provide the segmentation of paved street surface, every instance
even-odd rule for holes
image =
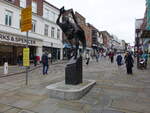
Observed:
[[[4,66],[0,66],[0,77],[9,76],[16,74],[18,74],[22,73],[26,71],[26,67],[22,66],[14,65],[16,66],[10,66],[9,64],[8,69],[8,74],[4,74]],[[30,71],[31,71],[41,66],[43,65],[41,64],[40,64],[36,66],[33,65],[35,64],[31,64],[29,70]],[[66,60],[61,61],[59,60],[52,63],[52,65],[54,65],[60,63],[66,63]]]
[[[98,63],[94,61],[90,62],[88,66],[84,65],[84,79],[91,79],[96,80],[96,84],[89,93],[79,100],[73,100],[69,101],[56,99],[48,97],[47,89],[44,87],[53,83],[64,80],[65,73],[64,72],[65,64],[58,64],[50,66],[49,75],[42,75],[42,70],[43,69],[39,68],[29,73],[30,74],[29,79],[29,84],[27,87],[25,84],[25,74],[23,74],[2,78],[0,78],[0,113],[150,113],[150,69],[144,70],[140,70],[134,69],[134,75],[127,75],[126,72],[125,67],[118,68],[116,64],[111,64],[108,59],[104,60],[99,61]]]

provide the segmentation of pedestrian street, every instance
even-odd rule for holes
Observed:
[[[49,98],[46,87],[47,85],[55,83],[61,81],[65,79],[65,63],[58,64],[54,65],[50,65],[48,75],[42,75],[42,68],[38,68],[34,70],[29,73],[29,83],[27,87],[25,84],[25,73],[2,78],[0,78],[0,113],[150,113],[150,76],[149,72],[150,67],[146,70],[136,70],[136,64],[134,64],[133,75],[126,74],[125,66],[118,67],[116,63],[111,63],[108,58],[101,58],[97,63],[95,59],[91,60],[87,66],[84,61],[83,66],[83,79],[87,79],[96,80],[96,85],[82,98],[78,100],[62,100],[54,98]]]

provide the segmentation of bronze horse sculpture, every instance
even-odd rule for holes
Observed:
[[[76,58],[77,58],[79,46],[79,42],[81,42],[83,47],[83,51],[85,50],[86,46],[86,42],[84,30],[82,29],[78,23],[74,14],[73,9],[65,10],[63,6],[60,10],[60,13],[56,22],[57,24],[62,30],[66,36],[71,45],[73,45],[72,42],[73,39],[75,39],[75,42],[76,48],[74,52],[75,59]],[[72,16],[73,21],[74,19],[74,23],[69,20],[69,16],[66,14],[71,14]],[[60,22],[60,19],[62,15],[62,22]]]

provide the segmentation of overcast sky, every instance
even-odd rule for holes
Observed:
[[[68,9],[73,8],[73,10],[78,12],[86,18],[86,22],[87,22],[93,25],[98,29],[101,31],[106,30],[111,34],[112,34],[116,35],[119,39],[123,39],[127,42],[132,44],[133,46],[134,39],[135,19],[138,18],[142,18],[144,17],[145,7],[145,0],[45,0],[57,7],[60,8],[65,5],[65,9]]]

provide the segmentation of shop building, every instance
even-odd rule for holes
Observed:
[[[44,52],[45,50],[51,53],[54,60],[63,59],[63,49],[62,36],[62,32],[58,25],[57,26],[56,21],[58,17],[59,13],[59,9],[49,3],[45,1],[44,0],[43,9],[43,18],[45,22],[44,23],[44,29],[43,48]]]
[[[55,21],[59,12],[59,10],[55,7],[48,3],[42,0],[33,0],[35,1],[29,0],[1,0],[0,3],[0,12],[4,12],[0,14],[0,61],[0,65],[2,65],[6,61],[10,64],[16,64],[17,62],[17,58],[22,52],[27,40],[26,39],[26,32],[21,32],[20,27],[21,12],[21,8],[24,8],[30,5],[32,5],[32,29],[29,33],[29,40],[28,40],[30,51],[30,60],[32,61],[34,57],[34,56],[38,56],[41,58],[43,51],[47,51],[53,53],[56,58],[57,56],[57,59],[62,59],[62,47],[63,49],[62,40],[62,32],[58,26],[57,26]],[[53,13],[55,18],[53,21],[49,18],[45,18],[46,14],[45,9],[47,8],[52,13],[48,13],[48,14],[50,18]]]
[[[86,18],[79,13],[77,12],[75,12],[75,15],[77,19],[77,21],[83,30],[84,30],[86,39],[86,46],[87,50],[91,50],[92,46],[91,48],[92,44],[92,30],[89,28],[87,23],[86,22]]]

